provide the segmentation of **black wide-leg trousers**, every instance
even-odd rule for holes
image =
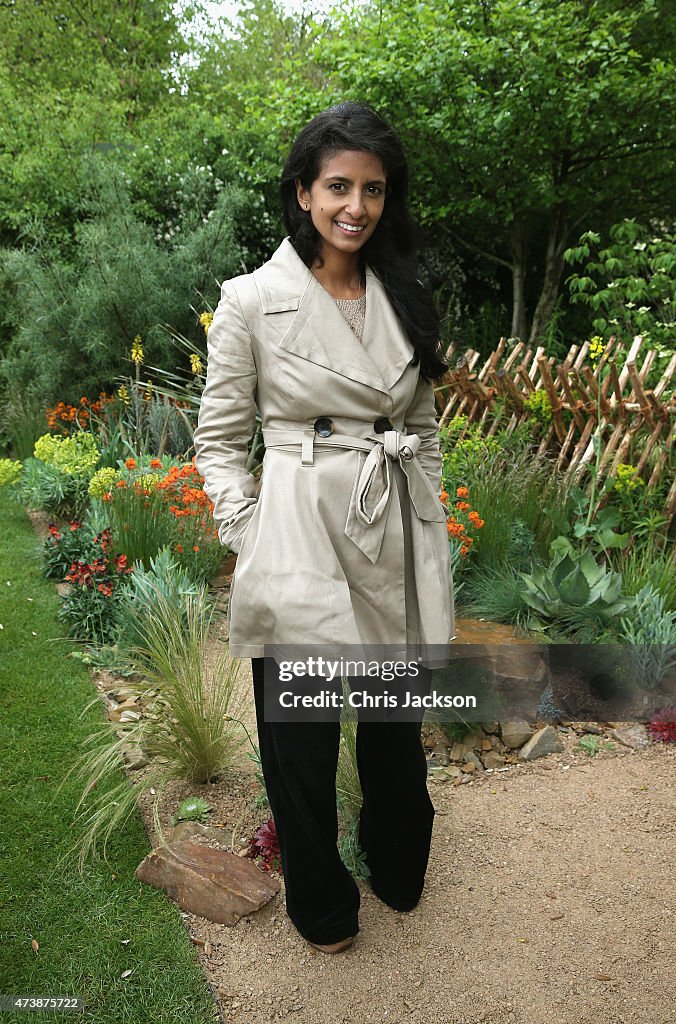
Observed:
[[[274,659],[252,658],[252,665],[260,756],[267,793],[278,836],[285,885],[287,914],[297,929],[309,942],[332,944],[359,932],[360,891],[354,879],[342,862],[337,848],[338,820],[335,784],[340,740],[340,722],[277,722],[264,720],[264,673],[279,671]],[[435,811],[427,789],[427,763],[421,740],[422,710],[418,722],[358,722],[356,743],[357,763],[363,797],[358,837],[371,873],[369,883],[377,896],[395,910],[410,911],[421,897],[428,862]]]

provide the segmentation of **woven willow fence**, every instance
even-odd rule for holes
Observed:
[[[502,364],[508,340],[502,336],[499,345],[480,367],[480,354],[470,349],[458,356],[454,343],[446,351],[451,368],[437,385],[437,404],[441,413],[440,428],[462,413],[468,420],[457,436],[461,438],[470,425],[480,425],[486,435],[493,435],[501,425],[508,433],[524,421],[538,418],[527,398],[534,393],[544,389],[551,412],[551,423],[542,426],[543,434],[537,453],[554,457],[565,478],[580,486],[593,471],[595,461],[594,436],[600,437],[602,454],[598,474],[599,491],[604,480],[615,475],[619,464],[628,462],[630,451],[639,456],[635,468],[650,490],[667,475],[671,482],[665,509],[670,524],[676,510],[676,484],[673,479],[671,457],[675,400],[669,385],[676,369],[676,353],[672,356],[656,386],[650,390],[645,383],[657,356],[654,350],[643,351],[643,337],[637,336],[628,351],[613,336],[595,366],[588,360],[589,342],[571,348],[561,364],[544,354],[542,346],[534,350],[519,340]],[[601,385],[599,420],[599,381]]]

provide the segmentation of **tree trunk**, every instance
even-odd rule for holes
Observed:
[[[557,207],[553,212],[549,227],[546,252],[544,280],[533,318],[529,340],[530,345],[542,344],[559,292],[564,263],[563,254],[568,245],[567,238],[568,226],[561,207]]]
[[[511,336],[525,341],[527,331],[526,310],[525,303],[526,255],[527,248],[523,228],[523,223],[515,218],[510,233],[510,242],[512,262],[513,308],[511,330]]]

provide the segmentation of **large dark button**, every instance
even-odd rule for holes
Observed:
[[[314,429],[317,434],[322,437],[329,437],[334,431],[332,420],[328,417],[323,416],[316,419],[314,423]]]
[[[374,429],[376,433],[383,433],[387,430],[392,430],[393,428],[389,418],[385,417],[378,417],[374,422]]]

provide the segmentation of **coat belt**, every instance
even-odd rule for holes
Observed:
[[[398,461],[406,479],[409,497],[419,519],[444,522],[446,517],[445,509],[417,458],[421,442],[419,436],[394,430],[385,430],[381,435],[360,437],[333,433],[327,437],[318,436],[314,430],[263,428],[263,440],[266,448],[278,448],[291,451],[300,450],[302,464],[306,466],[314,465],[314,448],[336,448],[361,450],[368,453],[362,465],[357,469],[344,532],[374,564],[378,559],[388,517],[384,514],[389,505],[392,492],[392,477],[391,462]]]

